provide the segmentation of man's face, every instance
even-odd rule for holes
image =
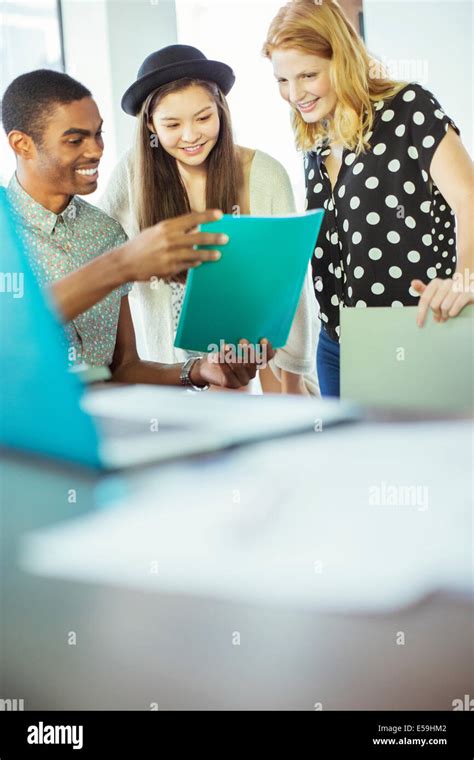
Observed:
[[[35,152],[30,166],[39,181],[48,185],[55,193],[67,195],[85,195],[96,191],[98,182],[98,166],[103,153],[104,146],[102,136],[102,120],[95,101],[89,97],[67,104],[55,106],[45,126],[41,143],[35,145]]]

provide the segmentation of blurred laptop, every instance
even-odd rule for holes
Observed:
[[[473,393],[474,306],[467,306],[458,316],[443,323],[436,323],[430,310],[424,327],[419,328],[416,323],[416,307],[397,307],[341,308],[341,398],[362,404],[389,408],[447,412],[468,412],[473,410]]]
[[[4,190],[0,188],[1,281],[0,306],[0,333],[1,337],[0,372],[2,387],[0,398],[0,445],[53,457],[101,469],[123,467],[215,450],[251,441],[322,428],[341,421],[355,419],[356,413],[353,406],[318,402],[312,399],[280,396],[255,397],[244,394],[194,394],[185,389],[154,386],[107,387],[85,393],[83,385],[75,374],[68,372],[64,331],[33,274],[23,242],[15,226],[14,215]]]

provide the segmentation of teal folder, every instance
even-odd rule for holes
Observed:
[[[323,216],[323,209],[281,217],[223,216],[221,220],[200,226],[204,232],[227,233],[230,242],[220,248],[222,256],[218,262],[207,262],[189,272],[184,300],[174,345],[180,348],[206,353],[221,345],[221,340],[235,346],[242,337],[254,344],[266,337],[276,349],[285,345],[298,304],[309,262],[315,247]]]

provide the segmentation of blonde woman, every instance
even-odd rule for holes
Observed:
[[[227,213],[266,215],[285,214],[294,211],[294,202],[289,178],[281,165],[268,154],[234,145],[230,116],[225,96],[233,85],[235,75],[226,64],[208,60],[196,47],[173,45],[149,55],[140,68],[137,80],[124,95],[121,105],[126,112],[138,116],[136,147],[125,155],[115,170],[101,203],[102,209],[120,222],[130,237],[160,221],[194,210],[218,208]],[[271,363],[273,374],[268,368],[259,373],[264,391],[319,394],[314,365],[317,334],[314,322],[315,308],[309,271],[287,345],[278,351]],[[188,354],[173,346],[184,294],[185,281],[138,283],[135,288],[140,304],[147,346],[151,359],[162,362],[185,360]]]
[[[339,396],[339,308],[346,306],[363,307],[369,306],[404,307],[419,303],[418,323],[422,325],[428,306],[432,308],[437,322],[456,315],[474,297],[469,288],[474,249],[472,206],[474,198],[473,165],[459,137],[459,131],[432,94],[418,84],[393,81],[384,74],[379,63],[370,57],[361,39],[334,0],[297,0],[282,7],[270,25],[263,51],[271,61],[281,97],[290,104],[297,147],[306,152],[305,163],[308,208],[325,207],[326,213],[312,261],[314,291],[320,307],[321,330],[317,355],[318,374],[322,395]]]

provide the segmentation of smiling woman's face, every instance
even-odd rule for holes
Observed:
[[[278,83],[281,96],[298,110],[305,122],[312,123],[332,117],[337,102],[337,98],[331,83],[329,73],[331,64],[329,60],[294,49],[275,49],[271,57],[275,77]]]
[[[216,144],[219,136],[220,123],[217,105],[210,93],[203,86],[193,85],[185,89],[170,93],[160,100],[152,115],[153,128],[163,149],[181,163],[190,166],[197,166],[203,164]]]

